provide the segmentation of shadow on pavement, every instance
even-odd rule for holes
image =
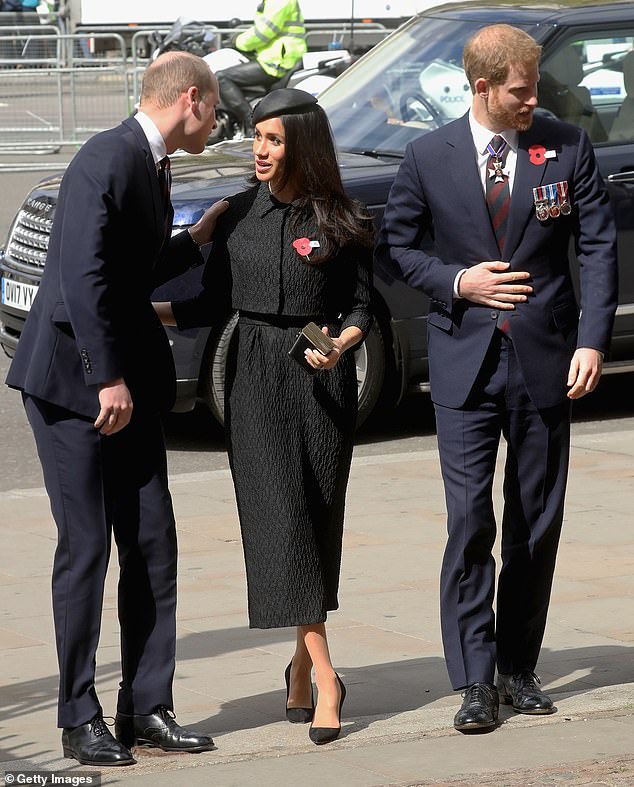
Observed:
[[[417,392],[407,394],[396,408],[375,412],[359,430],[355,441],[357,445],[377,444],[403,438],[435,435],[435,423],[433,405],[429,395]],[[613,374],[604,376],[596,391],[573,403],[573,422],[578,423],[630,417],[634,417],[634,374]],[[165,418],[164,423],[168,450],[182,451],[225,450],[224,429],[217,423],[203,404],[198,404],[194,410],[188,413],[170,413]]]
[[[355,723],[355,730],[372,724],[372,717],[388,717],[415,710],[452,694],[443,659],[439,657],[427,657],[349,668],[341,664],[336,665],[348,689],[346,718],[369,717]],[[617,646],[592,646],[583,648],[555,651],[544,648],[540,659],[549,675],[556,676],[558,685],[553,691],[556,696],[634,681],[634,670],[631,647]],[[291,654],[293,635],[290,629],[255,631],[245,627],[190,634],[180,638],[178,644],[177,666],[187,661],[204,659],[250,648],[261,648],[271,644],[288,641]],[[236,698],[222,704],[219,712],[192,725],[216,734],[264,726],[282,715],[285,693],[282,672],[278,690]],[[6,726],[14,718],[56,707],[58,680],[57,673],[42,678],[3,686],[0,693],[0,714]],[[120,668],[119,661],[98,665],[97,686],[107,679],[118,680]],[[0,754],[1,761],[20,760],[20,751],[11,749],[11,734],[2,739]],[[561,680],[581,669],[585,676],[562,684]],[[459,705],[459,695],[456,694],[456,709]],[[106,715],[115,710],[107,708]]]

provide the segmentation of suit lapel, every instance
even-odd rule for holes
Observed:
[[[539,126],[538,121],[527,131],[519,135],[516,167],[510,206],[504,258],[509,261],[518,246],[527,224],[534,212],[535,207],[532,189],[547,182],[546,175],[549,166],[548,159],[543,160],[543,150],[541,156],[528,151],[534,145],[543,146],[544,151],[549,147],[548,142]]]
[[[447,166],[453,182],[453,198],[456,203],[456,215],[469,216],[478,230],[478,235],[484,243],[484,247],[488,252],[490,259],[498,259],[499,252],[489,213],[477,164],[477,158],[467,114],[452,124],[447,141],[450,150],[447,159]]]
[[[163,242],[164,225],[163,204],[156,167],[147,139],[138,122],[132,118],[128,118],[122,123],[132,130],[145,157],[145,164],[148,177],[148,188],[151,194],[152,203],[154,218],[157,229],[157,235]]]

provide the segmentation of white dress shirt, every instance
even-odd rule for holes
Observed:
[[[469,124],[477,158],[477,164],[483,191],[486,197],[486,178],[488,177],[487,166],[490,154],[487,148],[495,134],[477,121],[470,109],[468,117]],[[509,183],[509,193],[512,194],[517,158],[518,136],[517,130],[511,129],[505,129],[498,133],[505,141],[508,147],[508,151],[505,166],[503,172],[508,175]],[[458,287],[460,279],[466,268],[458,272],[454,280],[453,290],[455,298],[460,298]]]
[[[477,162],[483,188],[486,195],[487,163],[490,155],[486,147],[495,135],[495,133],[481,125],[474,117],[470,110],[469,115],[469,123],[477,156]],[[508,150],[504,171],[509,176],[509,191],[512,195],[517,158],[518,136],[518,131],[513,129],[505,129],[498,133],[507,142]]]
[[[148,141],[153,158],[158,172],[160,162],[167,154],[165,142],[161,134],[153,121],[145,113],[138,111],[134,117],[141,127]]]

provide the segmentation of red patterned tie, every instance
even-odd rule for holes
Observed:
[[[495,135],[488,146],[489,153],[494,152],[487,161],[486,186],[486,201],[497,242],[501,254],[503,253],[507,224],[507,220],[510,204],[510,196],[508,176],[503,173],[508,152],[508,146],[501,136]]]
[[[486,199],[491,221],[501,256],[503,255],[510,201],[509,179],[507,175],[503,173],[508,152],[508,146],[501,136],[495,135],[488,146],[490,155],[487,162],[486,181]],[[508,317],[503,310],[498,317],[497,326],[505,335],[509,330],[509,322]]]

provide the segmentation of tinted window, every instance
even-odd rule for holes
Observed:
[[[626,30],[610,35],[603,32],[599,35],[587,34],[569,39],[561,44],[557,50],[543,58],[540,70],[539,104],[563,120],[582,127],[587,131],[593,143],[612,141],[634,142],[634,30]]]
[[[484,22],[425,17],[413,20],[366,55],[360,68],[352,67],[320,96],[320,102],[327,111],[339,148],[347,149],[402,153],[406,144],[420,135],[464,114],[471,104],[471,92],[462,67],[462,52],[466,41]],[[524,27],[530,34],[537,35],[536,27]]]

